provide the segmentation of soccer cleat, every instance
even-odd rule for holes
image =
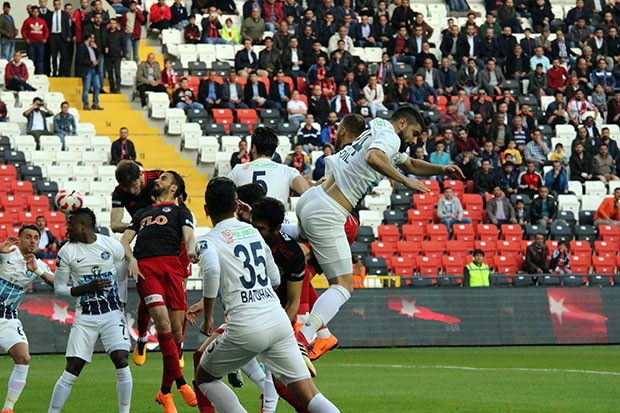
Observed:
[[[179,364],[181,369],[183,369],[185,365],[184,358],[184,357],[182,354],[179,359]]]
[[[189,385],[185,384],[184,383],[178,390],[181,394],[186,404],[192,407],[197,406],[198,402],[197,401],[196,395],[193,390]]]
[[[308,355],[308,343],[304,335],[300,331],[294,335],[297,340],[299,349],[303,359],[310,373],[311,377],[316,377],[316,369],[313,364]]]
[[[316,360],[320,357],[327,352],[335,349],[338,345],[338,341],[336,337],[332,334],[327,338],[317,338],[311,343],[310,348],[309,357],[312,361]]]
[[[133,353],[132,357],[134,362],[137,366],[141,366],[145,364],[146,360],[146,342],[138,340],[136,343]]]
[[[305,324],[306,323],[300,322],[296,322],[294,325],[294,332],[297,333],[298,333]]]
[[[12,408],[9,408],[4,410],[0,413],[14,413],[14,410]]]
[[[177,410],[173,400],[173,395],[170,393],[166,394],[162,394],[161,390],[157,393],[156,400],[156,401],[164,407],[164,413],[177,413]]]
[[[228,380],[231,386],[235,388],[242,388],[244,384],[243,377],[240,370],[237,370],[237,371],[229,373],[228,376]]]

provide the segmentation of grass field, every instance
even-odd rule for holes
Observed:
[[[620,356],[618,346],[552,346],[547,347],[439,348],[337,350],[326,355],[316,363],[318,374],[316,382],[321,391],[345,412],[618,412],[620,400]],[[73,389],[73,393],[65,407],[65,412],[111,413],[116,411],[115,375],[112,364],[105,355],[96,355],[92,365],[86,367]],[[53,387],[64,366],[64,358],[59,355],[33,356],[27,386],[17,406],[16,413],[46,412]],[[163,412],[162,408],[153,401],[161,376],[161,361],[159,353],[149,353],[149,359],[143,368],[131,365],[134,381],[132,412]],[[246,377],[244,388],[236,390],[243,405],[251,412],[259,412],[258,390]],[[11,359],[3,355],[0,359],[0,394],[4,397],[7,380],[12,368]],[[180,396],[175,396],[179,412],[198,411],[183,405]],[[190,354],[186,353],[186,375],[191,378]],[[278,412],[293,412],[282,400]]]

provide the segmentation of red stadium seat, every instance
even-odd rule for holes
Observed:
[[[439,274],[441,267],[441,261],[439,258],[423,256],[419,256],[416,260],[417,264],[417,269],[422,276],[436,276]],[[436,280],[433,280],[433,284],[436,284]]]
[[[223,124],[227,133],[230,133],[230,124],[234,123],[234,119],[232,111],[230,109],[214,108],[212,109],[213,119],[214,123]]]
[[[549,252],[549,254],[552,254],[553,251],[557,250],[559,240],[547,240],[545,242],[548,248]]]
[[[413,204],[415,209],[420,210],[425,209],[423,210],[428,210],[433,211],[438,201],[438,197],[430,194],[413,194]]]
[[[20,196],[24,197],[28,195],[33,195],[33,187],[31,181],[24,181],[18,180],[11,182],[11,193],[16,196]]]
[[[8,165],[10,164],[4,164],[0,165],[0,181],[12,181],[16,180],[16,169],[14,165]]]
[[[35,224],[37,215],[31,212],[23,211],[18,213],[18,223],[20,226],[24,224]]]
[[[614,274],[616,264],[616,260],[612,257],[600,256],[593,256],[592,260],[594,271],[594,273],[599,274],[611,275]]]
[[[52,272],[55,272],[56,268],[56,264],[57,260],[55,259],[42,259],[42,260],[49,268]]]
[[[449,255],[453,257],[464,257],[468,255],[473,249],[474,245],[474,241],[466,241],[450,240],[452,241],[447,241],[446,246],[446,250]]]
[[[0,205],[6,214],[7,212],[17,214],[20,212],[24,211],[25,207],[25,201],[22,197],[18,196],[8,195],[5,193],[0,195]]]
[[[188,89],[189,89],[193,92],[194,96],[199,96],[199,87],[200,81],[201,79],[197,76],[187,76],[188,80]]]
[[[421,254],[421,242],[413,241],[399,241],[397,244],[397,250],[398,256],[409,258],[414,258]]]
[[[533,240],[522,240],[521,243],[521,252],[524,256],[526,254],[526,250],[528,246],[534,242]],[[551,253],[552,251],[548,252]]]
[[[425,225],[433,221],[433,214],[432,209],[409,209],[407,212],[408,220],[408,224],[412,224],[415,222],[423,222]]]
[[[446,226],[443,224],[428,224],[427,228],[427,232],[428,236],[431,241],[446,241],[450,238]]]
[[[442,270],[446,275],[450,275],[459,276],[463,274],[463,271],[466,264],[467,259],[465,257],[444,256],[442,259]],[[462,284],[462,278],[459,278],[459,284]]]
[[[523,230],[520,225],[516,224],[502,224],[501,227],[502,239],[510,241],[518,241],[522,240],[523,236]]]
[[[485,258],[492,257],[496,255],[497,251],[497,241],[479,240],[480,241],[475,241],[474,247],[483,251],[485,255]]]
[[[299,100],[304,102],[306,105],[307,108],[308,106],[308,97],[306,95],[301,94],[300,93]]]
[[[461,201],[465,191],[465,187],[463,182],[458,180],[446,180],[443,182],[444,188],[444,190],[448,188],[452,188],[453,191],[455,196],[457,196]]]
[[[476,236],[474,228],[472,224],[454,224],[452,228],[454,239],[460,241],[474,241]]]
[[[290,88],[290,91],[292,91],[296,89],[293,81],[291,77],[289,76],[285,76],[284,78],[284,82],[289,84]]]
[[[595,246],[595,252],[597,256],[616,256],[618,252],[618,244],[615,242],[602,241],[598,240],[594,242]]]
[[[483,219],[483,210],[469,210],[465,209],[463,212],[463,216],[464,218],[468,218],[472,221],[472,225],[476,231],[476,235],[478,233],[477,226],[478,228],[478,224],[482,223]]]
[[[391,269],[395,275],[406,276],[412,276],[415,270],[416,266],[416,259],[412,258],[397,256],[399,257],[392,257],[391,262]]]
[[[262,82],[265,86],[267,93],[269,93],[270,89],[270,84],[271,82],[269,77],[261,76],[260,75],[258,80]],[[240,77],[242,76],[237,76]]]
[[[575,255],[586,256],[592,256],[592,251],[590,243],[588,241],[576,240],[572,240],[570,243],[570,250],[571,254]]]
[[[570,267],[571,273],[576,274],[584,275],[589,274],[589,270],[591,265],[591,257],[573,256],[569,256],[570,263]]]
[[[515,256],[521,254],[521,245],[520,241],[510,241],[502,240],[497,243],[498,247],[498,251],[500,255],[509,256]]]
[[[378,225],[378,237],[379,241],[386,243],[394,243],[398,242],[401,238],[399,230],[396,225]]]
[[[478,239],[481,241],[498,241],[498,230],[496,225],[490,224],[482,224],[477,226]]]
[[[468,211],[479,210],[484,210],[484,203],[481,195],[477,194],[462,194],[462,200],[463,208]],[[456,181],[459,182],[461,181]]]
[[[297,90],[299,90],[300,94],[307,95],[308,91],[308,85],[306,79],[302,76],[298,76],[296,79],[297,86]]]
[[[385,243],[376,241],[371,243],[371,252],[374,257],[385,258],[387,259],[393,256],[397,253],[396,243]]]
[[[49,199],[47,196],[41,195],[30,195],[26,197],[26,203],[29,210],[31,212],[41,215],[46,211],[50,211]]]
[[[248,125],[250,132],[253,132],[253,128],[255,124],[259,123],[259,119],[256,110],[252,109],[236,109],[238,123],[244,124]]]
[[[605,241],[614,242],[618,243],[620,240],[620,230],[617,226],[613,225],[600,225],[598,228],[600,240]]]
[[[422,250],[423,255],[427,257],[442,257],[446,249],[446,245],[445,241],[426,241],[421,244]]]
[[[48,227],[55,237],[62,239],[66,239],[66,216],[62,213],[58,211],[46,211],[44,214]]]
[[[431,192],[437,194],[441,192],[441,189],[438,181],[437,180],[429,179],[423,179],[419,181],[424,184],[427,188],[429,188]]]
[[[494,262],[495,272],[499,274],[508,275],[515,275],[517,272],[517,264],[515,259],[511,256],[494,256]],[[512,278],[510,277],[508,281],[512,284]]]
[[[447,99],[445,96],[438,96],[437,102],[435,102],[435,99],[433,95],[429,96],[429,100],[433,103],[436,103],[436,110],[442,114],[446,115]]]
[[[427,223],[422,221],[416,221],[412,223],[402,225],[402,234],[403,238],[407,241],[416,241],[421,242],[426,238],[427,228]]]

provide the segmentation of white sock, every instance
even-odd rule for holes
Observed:
[[[336,413],[340,412],[338,408],[320,393],[317,393],[309,403],[307,407],[308,410],[314,413]]]
[[[272,375],[269,370],[266,370],[265,373],[264,389],[263,396],[263,412],[267,413],[276,412],[279,397],[275,388],[273,380]]]
[[[213,406],[219,411],[223,413],[247,413],[247,412],[240,403],[235,393],[220,380],[213,380],[215,381],[200,384],[199,387],[200,391],[210,400]]]
[[[56,383],[54,388],[50,405],[48,413],[60,413],[63,407],[71,392],[72,387],[73,383],[77,380],[77,376],[74,375],[64,370],[63,373]]]
[[[313,307],[309,319],[301,330],[302,334],[306,337],[307,341],[311,342],[318,329],[327,324],[336,315],[340,308],[351,296],[347,289],[339,285],[336,284],[332,285],[318,298]]]
[[[117,379],[116,390],[118,395],[118,399],[119,413],[129,413],[130,409],[132,392],[132,385],[133,385],[131,372],[128,366],[124,367],[125,368],[116,369]]]
[[[28,365],[19,364],[15,364],[11,375],[8,382],[8,389],[6,398],[3,410],[12,409],[17,401],[22,392],[24,388],[26,383],[26,379],[29,367]]]
[[[241,369],[253,382],[255,382],[260,391],[264,394],[265,372],[261,368],[255,357],[253,359],[249,361],[246,365],[242,366]]]
[[[324,327],[319,329],[316,334],[317,336],[317,338],[323,338],[325,339],[330,337],[331,333],[327,327],[328,326],[324,326]]]

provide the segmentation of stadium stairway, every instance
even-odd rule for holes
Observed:
[[[211,226],[210,220],[206,219],[203,209],[204,190],[210,176],[199,172],[190,159],[182,159],[174,146],[165,144],[164,139],[159,133],[158,128],[149,126],[148,121],[144,119],[140,110],[132,110],[132,106],[125,94],[100,94],[100,105],[105,109],[101,111],[81,111],[82,80],[78,78],[50,78],[50,91],[62,92],[71,106],[80,109],[80,123],[92,123],[95,127],[97,136],[109,136],[112,142],[117,138],[120,127],[127,127],[129,131],[129,136],[135,145],[138,159],[145,169],[173,169],[182,175],[186,180],[188,199],[187,203],[197,220],[197,226]]]

